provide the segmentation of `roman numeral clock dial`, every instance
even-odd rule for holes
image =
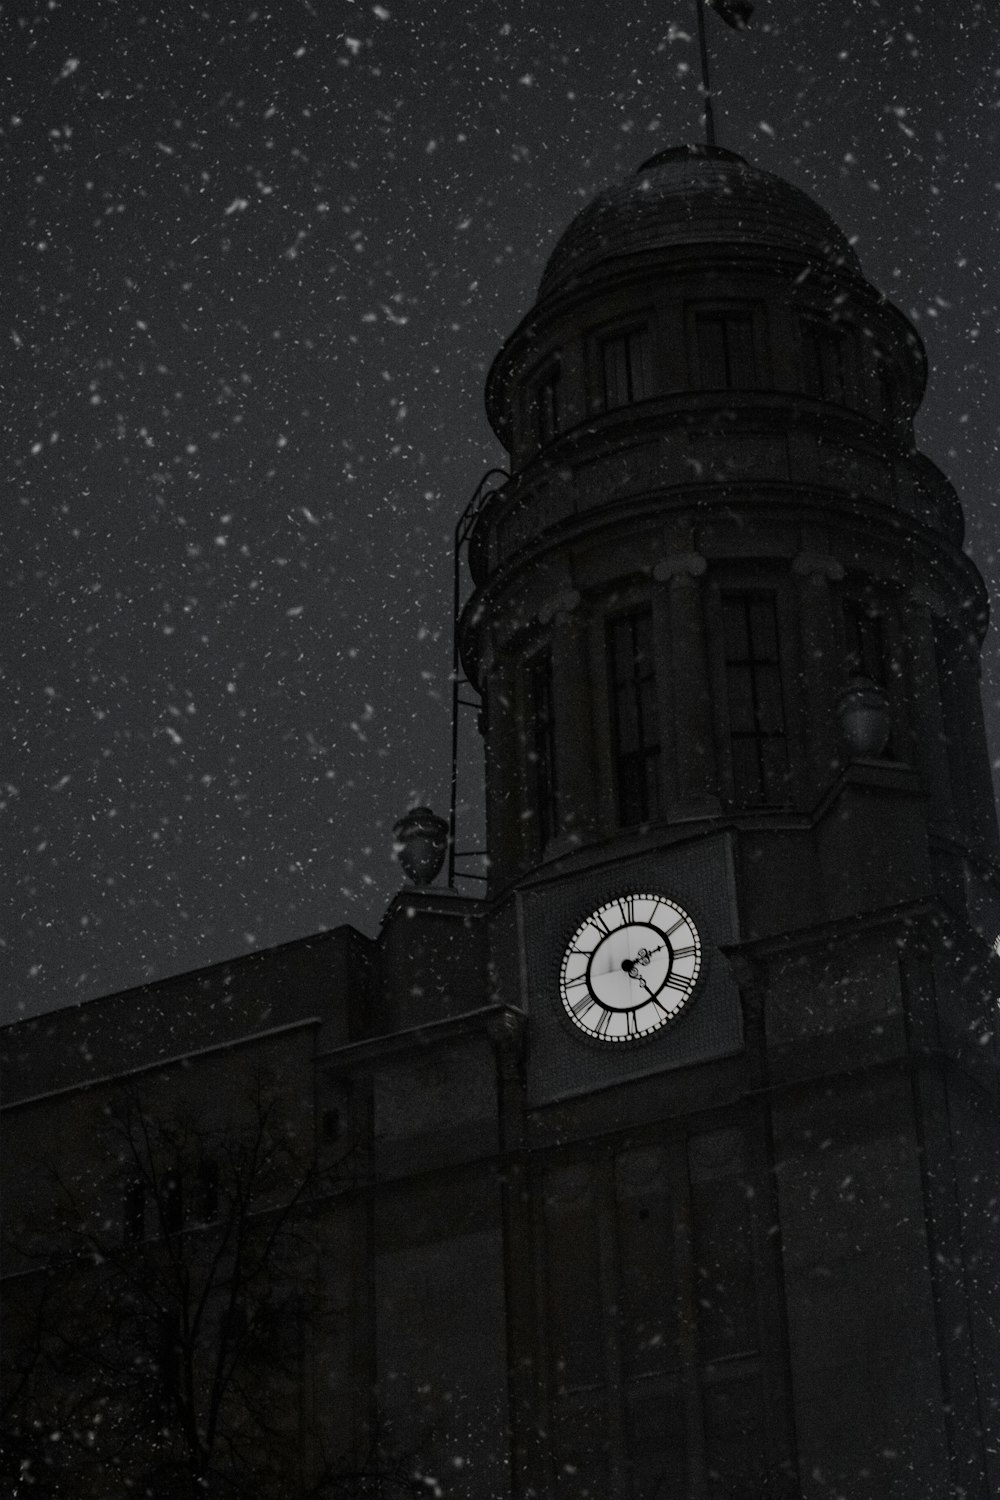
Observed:
[[[589,1038],[606,1043],[627,1043],[641,1040],[677,1020],[688,1005],[702,969],[701,939],[690,916],[672,900],[662,895],[630,894],[615,898],[595,910],[574,932],[565,951],[560,972],[560,995],[568,1018]]]

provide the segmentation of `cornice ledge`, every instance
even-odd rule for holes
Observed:
[[[831,582],[841,582],[845,575],[844,566],[833,556],[803,551],[793,558],[791,566],[793,574],[802,577],[819,577]]]
[[[707,560],[701,553],[691,552],[692,553],[676,554],[662,558],[654,565],[652,572],[653,579],[660,582],[670,581],[676,578],[699,578],[707,572]]]

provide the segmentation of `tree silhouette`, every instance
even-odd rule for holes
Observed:
[[[168,1500],[219,1496],[227,1500],[319,1500],[323,1496],[380,1496],[423,1488],[408,1458],[386,1456],[374,1434],[361,1457],[330,1456],[304,1399],[308,1350],[322,1340],[334,1315],[324,1292],[316,1230],[320,1200],[331,1186],[276,1092],[257,1079],[238,1112],[239,1126],[214,1131],[189,1118],[149,1113],[137,1090],[119,1090],[107,1112],[106,1155],[117,1213],[108,1215],[92,1180],[72,1181],[53,1171],[52,1213],[40,1245],[19,1246],[24,1271],[8,1282],[9,1331],[0,1473],[15,1496],[105,1497],[112,1492]]]

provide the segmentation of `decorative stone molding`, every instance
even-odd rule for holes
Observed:
[[[539,623],[546,625],[555,618],[568,616],[576,609],[582,599],[578,589],[566,588],[548,599],[540,606],[537,616]]]
[[[831,582],[841,582],[845,575],[844,566],[835,558],[828,555],[806,552],[801,552],[792,560],[791,569],[794,574],[801,577],[819,576]]]
[[[497,656],[491,632],[484,633],[480,646],[478,661],[478,665],[483,677],[489,674],[496,662]]]
[[[703,576],[707,569],[707,559],[699,553],[675,554],[661,559],[654,565],[652,577],[660,582],[673,580],[675,578],[697,578]]]

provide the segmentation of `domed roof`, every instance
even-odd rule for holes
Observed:
[[[539,290],[543,297],[565,287],[570,282],[589,278],[597,267],[611,261],[673,247],[730,244],[788,249],[860,273],[860,265],[846,238],[828,214],[803,192],[777,176],[750,165],[742,156],[719,147],[683,146],[666,149],[643,163],[632,177],[599,193],[574,219],[559,240],[547,264]]]

